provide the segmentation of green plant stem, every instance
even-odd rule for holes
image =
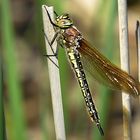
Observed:
[[[3,32],[2,30],[3,36],[3,45],[5,60],[5,64],[7,79],[6,78],[7,82],[8,94],[10,103],[9,104],[10,108],[10,112],[12,129],[8,131],[13,135],[9,136],[9,139],[14,140],[25,140],[25,122],[23,112],[22,98],[21,93],[21,88],[19,82],[19,77],[17,67],[17,63],[15,51],[14,36],[12,22],[10,12],[10,4],[9,0],[2,0],[1,4],[2,8],[2,26]]]
[[[2,62],[0,57],[0,140],[6,140],[6,135],[5,131],[6,133],[5,128],[5,121],[4,112],[4,108],[3,93],[3,77],[2,66]]]

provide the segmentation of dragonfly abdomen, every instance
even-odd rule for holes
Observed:
[[[80,57],[80,55],[77,50],[69,48],[67,48],[67,52],[70,62],[75,73],[79,83],[81,90],[83,94],[87,109],[92,121],[96,121],[95,122],[98,127],[100,126],[100,122],[97,111],[96,110],[91,94],[89,89],[88,82],[87,82],[85,74],[83,68],[82,63]]]

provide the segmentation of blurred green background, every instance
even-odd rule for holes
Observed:
[[[49,6],[54,6],[55,11],[59,14],[65,13],[69,13],[74,22],[74,24],[82,33],[87,40],[115,64],[119,66],[119,47],[118,24],[117,1],[107,0],[106,1],[102,0],[50,0],[0,0],[0,7],[1,11],[0,20],[0,30],[1,34],[0,43],[0,105],[0,140],[20,140],[55,140],[55,134],[53,116],[47,64],[47,58],[43,56],[46,53],[45,48],[42,19],[42,11],[41,7],[44,3]],[[66,133],[67,140],[123,140],[122,123],[122,118],[121,95],[114,91],[108,89],[100,84],[95,82],[89,75],[88,79],[93,96],[97,106],[102,124],[105,132],[105,136],[101,137],[95,126],[90,120],[87,113],[80,88],[67,60],[64,50],[61,47],[59,54],[59,59],[61,83],[63,102],[64,113]],[[135,32],[136,20],[140,18],[140,4],[139,0],[128,0],[129,41],[130,47],[130,56],[131,74],[137,79],[137,70]],[[138,140],[140,136],[139,132],[140,128],[138,112],[138,101],[132,98],[132,117],[133,139]]]

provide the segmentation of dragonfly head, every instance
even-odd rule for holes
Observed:
[[[73,25],[73,21],[70,19],[68,14],[64,14],[62,15],[57,17],[55,23],[58,27],[63,29],[71,27]]]

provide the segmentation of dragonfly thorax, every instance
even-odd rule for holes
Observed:
[[[62,29],[68,28],[72,26],[73,25],[73,21],[70,19],[68,14],[63,14],[65,15],[58,16],[55,21],[55,25],[58,25],[56,26]]]
[[[63,41],[63,42],[65,46],[69,48],[70,47],[75,47],[73,48],[77,47],[75,48],[80,47],[79,41],[82,39],[82,35],[81,34],[75,26],[73,26],[71,27],[66,29],[62,29],[63,31],[62,35],[61,33]]]

